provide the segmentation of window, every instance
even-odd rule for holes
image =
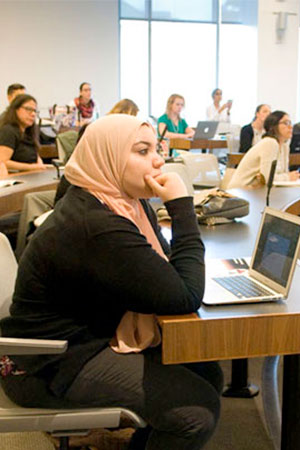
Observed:
[[[131,97],[138,105],[142,115],[153,115],[157,117],[164,113],[168,96],[174,93],[184,95],[186,102],[185,117],[190,126],[195,126],[198,120],[204,120],[206,108],[211,102],[211,92],[217,86],[223,90],[223,100],[233,99],[232,122],[243,125],[251,120],[256,104],[256,46],[257,0],[183,0],[120,0],[121,72],[121,97]]]

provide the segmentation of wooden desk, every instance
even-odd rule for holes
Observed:
[[[219,139],[200,139],[194,140],[181,138],[177,138],[175,139],[170,139],[170,149],[181,149],[185,150],[198,149],[210,149],[208,150],[223,148],[227,148],[227,140]]]
[[[58,182],[56,168],[47,168],[49,169],[32,171],[9,175],[7,179],[13,180],[22,181],[22,184],[18,184],[13,186],[0,188],[0,216],[10,213],[21,211],[25,194],[31,192],[55,189]]]
[[[227,167],[231,167],[233,168],[237,166],[240,162],[246,153],[242,153],[237,152],[233,153],[228,153],[227,157],[228,159],[227,163]],[[300,153],[291,153],[289,156],[289,165],[292,166],[300,166]]]
[[[162,316],[158,317],[162,332],[162,346],[163,364],[173,364],[187,362],[245,358],[261,356],[284,355],[284,384],[283,395],[282,450],[294,450],[300,448],[300,420],[299,413],[300,391],[300,314],[299,282],[300,268],[298,265],[294,278],[288,301],[261,304],[209,307],[203,305],[197,313],[180,316]],[[265,206],[266,188],[256,190],[231,190],[236,194],[248,199],[250,203],[250,215],[234,223],[212,227],[201,226],[202,236],[207,250],[206,257],[215,258],[225,258],[249,256],[252,252],[260,221],[262,208]],[[270,205],[279,210],[288,207],[300,208],[300,188],[273,188],[270,197]]]

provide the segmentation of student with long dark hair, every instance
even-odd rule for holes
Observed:
[[[6,111],[0,123],[0,161],[5,163],[8,170],[15,170],[24,171],[36,169],[43,169],[46,167],[39,156],[38,151],[39,144],[38,139],[38,130],[36,125],[37,105],[35,98],[27,94],[21,94],[14,99]]]
[[[265,132],[264,127],[264,122],[266,118],[271,112],[269,105],[265,104],[261,104],[256,107],[255,114],[253,121],[249,124],[242,127],[240,134],[240,145],[239,152],[246,153],[249,149],[260,141],[262,137]]]
[[[282,111],[275,111],[266,118],[264,123],[265,133],[262,139],[247,152],[239,164],[229,183],[228,188],[232,188],[258,185],[267,183],[270,172],[272,161],[277,160],[276,170],[274,180],[279,181],[297,180],[299,176],[298,170],[289,172],[289,147],[288,142],[292,135],[292,124],[290,118],[286,112]]]

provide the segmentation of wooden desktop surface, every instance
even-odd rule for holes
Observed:
[[[196,149],[210,149],[208,150],[223,148],[227,148],[227,140],[225,139],[198,139],[194,140],[181,138],[177,138],[175,139],[170,139],[170,149],[181,149],[185,150]]]
[[[6,178],[10,180],[22,181],[22,184],[17,184],[12,186],[0,188],[0,216],[11,213],[21,211],[25,194],[32,192],[55,189],[58,182],[56,168],[48,168],[45,170],[38,170],[19,173],[11,174]]]
[[[231,152],[233,153],[228,153],[227,158],[228,156],[227,167],[233,167],[233,168],[237,166],[245,155],[247,153]],[[300,166],[300,153],[290,153],[289,158],[289,162],[290,166]]]
[[[248,305],[202,306],[197,313],[180,316],[159,316],[158,319],[162,329],[162,344],[163,362],[166,364],[223,359],[229,359],[281,354],[300,354],[300,299],[296,289],[299,284],[300,267],[298,267],[294,279],[288,301]],[[255,190],[232,190],[232,192],[250,201],[250,214],[233,223],[211,227],[201,226],[201,233],[206,249],[206,258],[227,258],[251,256],[261,217],[261,212],[265,206],[266,188]],[[274,187],[270,195],[270,205],[277,209],[285,209],[287,205],[296,204],[300,210],[300,188],[278,188]]]

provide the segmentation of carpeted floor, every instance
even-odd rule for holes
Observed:
[[[204,450],[254,450],[274,450],[273,445],[264,427],[261,399],[260,395],[253,399],[242,399],[222,398],[222,409],[221,418],[217,429],[214,435]],[[7,433],[0,435],[0,450],[53,450],[54,447],[42,433]],[[261,372],[262,358],[249,359],[249,380],[255,384],[261,385],[260,378]],[[225,382],[229,382],[231,374],[231,361],[226,361],[221,363],[224,372]]]

